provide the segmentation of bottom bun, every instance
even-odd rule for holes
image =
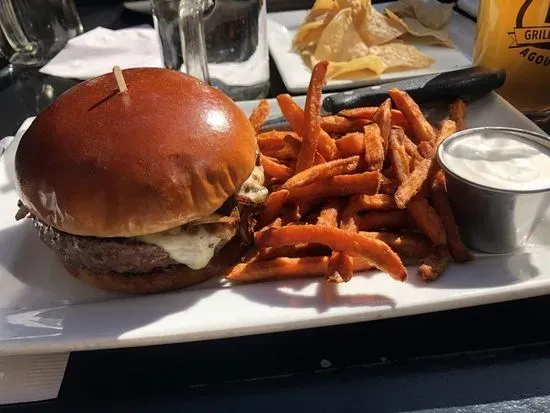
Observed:
[[[104,290],[128,294],[150,294],[178,290],[207,280],[213,277],[224,275],[228,268],[237,263],[249,247],[243,243],[240,237],[236,236],[215,255],[206,267],[198,270],[194,270],[183,264],[174,266],[168,269],[162,269],[146,273],[96,273],[83,268],[78,268],[64,262],[64,266],[71,274],[85,283]]]

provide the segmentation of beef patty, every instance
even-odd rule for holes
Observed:
[[[144,273],[181,264],[171,258],[166,251],[155,245],[142,242],[134,238],[102,238],[87,236],[79,236],[59,231],[37,219],[33,219],[35,227],[37,228],[40,239],[57,252],[65,263],[78,268],[84,268],[97,273],[113,272],[124,273]]]

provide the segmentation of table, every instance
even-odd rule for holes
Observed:
[[[289,332],[153,347],[71,353],[59,399],[46,402],[0,407],[0,412],[94,412],[102,410],[122,412],[228,411],[265,412],[302,409],[327,411],[418,412],[456,412],[503,411],[518,412],[549,411],[550,395],[550,329],[550,296],[409,317]],[[75,82],[27,72],[13,81],[0,81],[0,136],[12,133],[23,119],[34,114]],[[148,17],[124,11],[121,4],[104,1],[99,5],[84,0],[78,7],[86,29],[100,25],[116,28],[149,22]],[[285,90],[275,68],[271,66],[272,96]]]

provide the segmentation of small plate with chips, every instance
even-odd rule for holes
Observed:
[[[319,60],[329,60],[328,80],[324,90],[333,90],[351,88],[422,75],[445,72],[470,66],[470,61],[466,54],[471,46],[469,39],[475,31],[475,23],[449,8],[436,10],[413,10],[413,4],[427,4],[413,0],[403,0],[371,6],[370,0],[346,1],[317,0],[311,10],[270,13],[268,19],[267,34],[270,51],[287,89],[293,93],[304,93],[307,89],[311,74],[311,67]]]

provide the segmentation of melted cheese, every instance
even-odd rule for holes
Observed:
[[[186,265],[192,269],[197,270],[206,267],[214,255],[217,249],[222,247],[229,240],[220,238],[209,232],[202,226],[197,226],[195,231],[191,232],[173,230],[137,237],[140,241],[156,245],[166,251],[173,260]]]
[[[168,253],[170,257],[175,261],[196,270],[206,267],[216,252],[224,246],[236,233],[236,228],[228,236],[227,232],[221,238],[222,233],[211,233],[203,225],[196,225],[193,231],[187,231],[182,227],[177,227],[161,232],[137,237],[140,241],[158,246]],[[244,197],[249,199],[255,203],[264,203],[268,194],[268,190],[263,186],[264,182],[264,171],[262,165],[254,166],[253,171],[249,177],[241,186],[237,191],[235,195]]]
[[[260,165],[256,165],[251,174],[244,183],[240,187],[235,194],[238,197],[242,197],[250,199],[254,203],[261,204],[265,202],[268,195],[268,190],[264,186],[264,182],[265,180],[263,167]]]

